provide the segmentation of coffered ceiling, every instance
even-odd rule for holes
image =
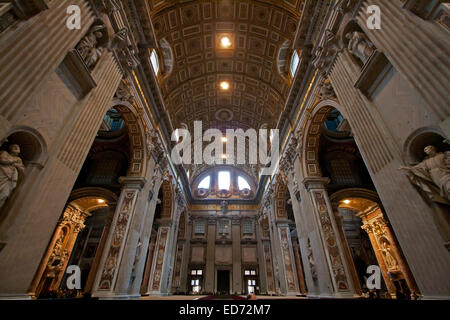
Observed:
[[[202,0],[174,1],[148,0],[148,5],[155,35],[164,61],[158,80],[168,113],[174,126],[180,128],[186,125],[191,129],[195,120],[203,120],[203,129],[216,128],[223,130],[228,128],[257,129],[264,125],[274,129],[286,101],[292,79],[287,71],[291,48],[300,18],[304,0],[276,0],[272,1],[254,0],[250,1],[238,0],[203,1]],[[221,40],[225,35],[231,40],[231,45],[228,49],[221,46]],[[222,90],[219,84],[226,80],[231,87],[227,90]]]

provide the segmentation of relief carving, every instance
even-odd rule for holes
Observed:
[[[76,47],[76,49],[82,58],[86,65],[88,69],[92,70],[95,66],[97,62],[100,58],[103,51],[103,49],[100,45],[100,40],[104,38],[105,34],[101,31],[106,28],[102,25],[95,25],[90,29],[88,33],[79,43]]]
[[[346,37],[349,41],[348,46],[348,50],[357,58],[364,64],[367,62],[370,57],[374,52],[374,47],[372,43],[368,39],[364,33],[356,31],[346,33]]]
[[[307,248],[307,255],[311,272],[311,273],[313,280],[313,281],[317,281],[318,277],[315,262],[313,256],[312,248],[311,245],[310,240],[308,237]]]

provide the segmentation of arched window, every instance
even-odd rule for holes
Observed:
[[[155,75],[157,75],[159,71],[159,66],[158,57],[156,51],[157,50],[153,50],[150,56],[150,59]]]
[[[203,178],[201,182],[199,183],[198,188],[201,189],[208,189],[210,188],[210,184],[211,178],[212,177],[208,176],[204,178]]]
[[[217,166],[219,167],[210,168],[205,172],[197,176],[192,178],[192,184],[191,184],[194,197],[198,199],[203,199],[207,198],[212,199],[253,199],[257,187],[251,176],[247,175],[247,173],[239,168],[228,166]]]
[[[249,190],[251,189],[249,184],[246,179],[241,176],[239,176],[238,179],[238,186],[239,190],[249,189]]]
[[[219,190],[229,190],[231,182],[230,177],[230,172],[228,171],[219,171],[218,176],[218,186]]]
[[[291,67],[290,69],[292,76],[295,76],[295,74],[297,70],[299,63],[299,57],[297,51],[294,51],[293,56],[292,54]]]

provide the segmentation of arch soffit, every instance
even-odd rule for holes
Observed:
[[[362,188],[348,188],[346,189],[340,190],[334,193],[330,197],[330,202],[338,204],[339,208],[344,208],[349,209],[356,212],[361,212],[375,206],[382,208],[382,204],[378,194],[374,191]],[[349,200],[349,203],[341,202],[344,200]]]
[[[96,187],[87,187],[74,190],[69,197],[68,203],[81,210],[85,212],[91,212],[98,209],[105,208],[110,208],[115,206],[118,200],[117,195],[111,191],[107,189]],[[104,203],[99,203],[98,200],[101,199],[105,201]]]
[[[145,177],[147,162],[146,137],[145,131],[142,125],[143,120],[134,107],[129,102],[117,99],[111,102],[110,108],[116,109],[124,120],[126,124],[130,142],[130,162],[128,170],[128,176],[141,177]]]
[[[322,174],[319,164],[319,144],[322,131],[321,128],[328,115],[333,109],[337,109],[343,116],[342,107],[337,101],[328,99],[329,100],[323,100],[318,103],[309,110],[309,115],[306,119],[303,128],[305,128],[302,143],[303,147],[301,160],[302,164],[302,172],[304,177],[320,177]]]

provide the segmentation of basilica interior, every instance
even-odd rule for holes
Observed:
[[[433,0],[0,0],[0,299],[142,299],[179,297],[246,296],[313,299],[450,299],[450,36],[450,2]],[[240,141],[244,147],[228,153],[228,146]],[[181,141],[190,143],[178,153]],[[213,155],[213,163],[204,159],[208,153]]]

